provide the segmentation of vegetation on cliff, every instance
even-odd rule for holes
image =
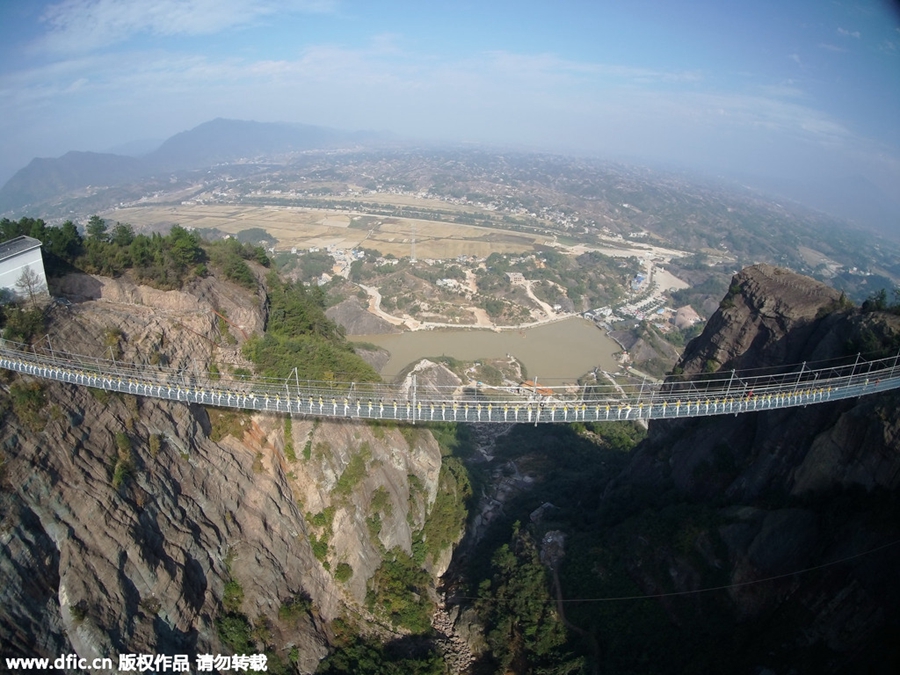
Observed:
[[[103,219],[94,215],[85,226],[83,236],[70,220],[59,227],[49,226],[40,219],[0,220],[0,241],[24,234],[42,240],[47,274],[54,277],[73,270],[114,277],[128,272],[138,282],[163,290],[180,289],[190,278],[206,276],[211,268],[230,281],[254,291],[261,285],[249,263],[270,267],[264,248],[232,239],[209,242],[202,240],[198,234],[176,225],[166,236],[137,234],[128,223],[117,223],[112,227]],[[351,381],[378,380],[378,374],[356,354],[336,325],[324,315],[324,296],[318,288],[308,288],[301,283],[284,281],[273,271],[266,276],[264,285],[269,313],[265,335],[252,337],[244,346],[244,354],[255,363],[260,373],[272,377],[287,377],[296,368],[298,378]],[[6,338],[26,342],[39,334],[43,327],[43,314],[38,311],[12,307],[0,309],[0,319]]]
[[[567,631],[551,593],[547,570],[541,562],[538,547],[531,534],[521,530],[516,523],[511,543],[501,545],[492,555],[492,576],[480,584],[476,608],[485,624],[486,638],[496,672],[573,673],[581,671],[584,665],[584,659],[573,655],[567,645]]]
[[[41,336],[46,326],[43,309],[39,307],[26,308],[13,305],[0,306],[0,326],[3,330],[2,338],[16,342],[27,343],[37,336]]]
[[[324,299],[318,289],[309,289],[301,283],[281,280],[275,272],[270,272],[267,278],[267,288],[269,304],[269,315],[264,336],[253,336],[244,345],[244,354],[255,363],[259,372],[265,376],[285,378],[292,374],[296,367],[299,379],[350,381],[375,381],[379,379],[377,373],[357,355],[336,326],[324,315]]]
[[[334,651],[320,663],[316,673],[320,675],[343,675],[347,673],[365,673],[369,675],[445,675],[444,661],[429,640],[415,637],[398,639],[384,644],[375,639],[362,637],[344,621],[338,620],[332,623]]]

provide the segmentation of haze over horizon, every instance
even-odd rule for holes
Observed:
[[[877,1],[826,4],[809,0],[740,4],[711,2],[669,3],[653,0],[594,3],[457,3],[435,6],[406,2],[361,3],[344,0],[67,0],[1,4],[0,9],[0,99],[2,103],[0,183],[35,157],[57,157],[71,150],[105,151],[143,138],[163,139],[217,117],[323,125],[343,129],[388,131],[402,138],[434,142],[470,142],[678,166],[707,172],[829,186],[851,179],[868,181],[896,201],[900,179],[900,19],[896,4]]]

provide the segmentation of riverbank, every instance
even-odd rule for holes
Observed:
[[[387,379],[394,378],[408,365],[422,358],[448,356],[464,361],[505,358],[511,355],[524,365],[530,378],[538,377],[549,385],[574,381],[597,366],[604,370],[617,371],[619,366],[616,356],[621,347],[592,322],[571,315],[534,325],[498,331],[486,330],[472,330],[467,327],[455,326],[388,334],[350,336],[351,341],[373,344],[390,352],[391,357],[381,370],[381,375]]]
[[[499,325],[493,322],[485,310],[475,306],[464,308],[472,313],[476,320],[475,324],[462,324],[446,322],[420,321],[408,315],[400,316],[393,315],[383,310],[381,306],[382,298],[380,291],[376,287],[359,285],[368,295],[368,302],[367,311],[395,326],[405,328],[410,331],[423,331],[441,329],[485,330],[497,332],[522,330],[565,320],[579,316],[573,313],[547,315],[547,318],[516,325]],[[547,308],[548,312],[552,313],[551,309]]]

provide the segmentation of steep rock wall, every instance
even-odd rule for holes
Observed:
[[[689,593],[684,600],[660,599],[672,622],[693,626],[693,635],[716,635],[731,663],[793,672],[888,672],[900,663],[900,655],[890,645],[900,629],[893,612],[900,595],[894,572],[900,561],[900,528],[891,516],[900,495],[900,395],[891,393],[835,403],[729,417],[651,422],[648,439],[636,449],[626,469],[607,488],[604,502],[636,515],[612,530],[627,544],[621,551],[622,564],[644,593],[672,590]],[[734,276],[730,291],[700,337],[688,346],[679,367],[686,376],[697,376],[712,369],[757,368],[845,357],[864,347],[890,350],[900,345],[900,317],[882,312],[865,313],[845,307],[839,292],[787,271],[760,264]],[[649,535],[640,523],[665,522],[680,511],[687,515],[674,521],[669,534]],[[693,590],[725,585],[722,593],[690,595]],[[704,616],[718,616],[717,625],[705,623]]]
[[[413,532],[421,528],[436,491],[442,456],[430,432],[294,418],[290,438],[285,437],[285,419],[98,392],[69,385],[6,377],[0,385],[5,410],[0,436],[0,636],[5,656],[52,656],[73,651],[87,659],[124,653],[227,653],[216,628],[228,582],[237,582],[244,593],[238,609],[252,622],[268,622],[271,647],[284,658],[295,647],[302,672],[312,672],[326,652],[326,622],[348,611],[359,612],[368,579],[381,562],[382,550],[398,546],[410,554]],[[63,282],[94,289],[95,296],[82,295],[70,308],[54,307],[48,336],[52,347],[101,356],[110,348],[124,360],[141,362],[157,350],[169,363],[206,370],[214,358],[245,366],[237,349],[243,338],[236,326],[258,331],[264,324],[264,304],[257,295],[215,278],[192,281],[184,291],[162,292],[118,280],[79,276]],[[314,546],[325,534],[308,516],[333,508],[332,530],[324,557]],[[309,597],[313,610],[289,621],[279,619],[279,609],[296,597]],[[15,391],[33,391],[36,410],[11,404]],[[235,341],[226,340],[214,309],[229,316]],[[369,525],[376,493],[381,531],[373,537]],[[334,579],[341,562],[353,567],[348,581]],[[285,455],[286,442],[292,442],[298,456],[293,462]],[[352,464],[361,478],[341,481]]]

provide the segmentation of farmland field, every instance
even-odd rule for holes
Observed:
[[[103,213],[103,218],[132,224],[138,230],[164,229],[176,224],[191,228],[214,228],[233,235],[245,229],[260,227],[278,240],[276,250],[331,246],[346,249],[364,247],[400,257],[410,255],[414,228],[417,256],[423,258],[452,258],[461,255],[485,257],[494,252],[518,253],[532,250],[535,244],[548,244],[553,240],[542,235],[431,220],[365,215],[354,212],[293,207],[215,205],[183,205],[179,206],[155,206],[123,208]]]

